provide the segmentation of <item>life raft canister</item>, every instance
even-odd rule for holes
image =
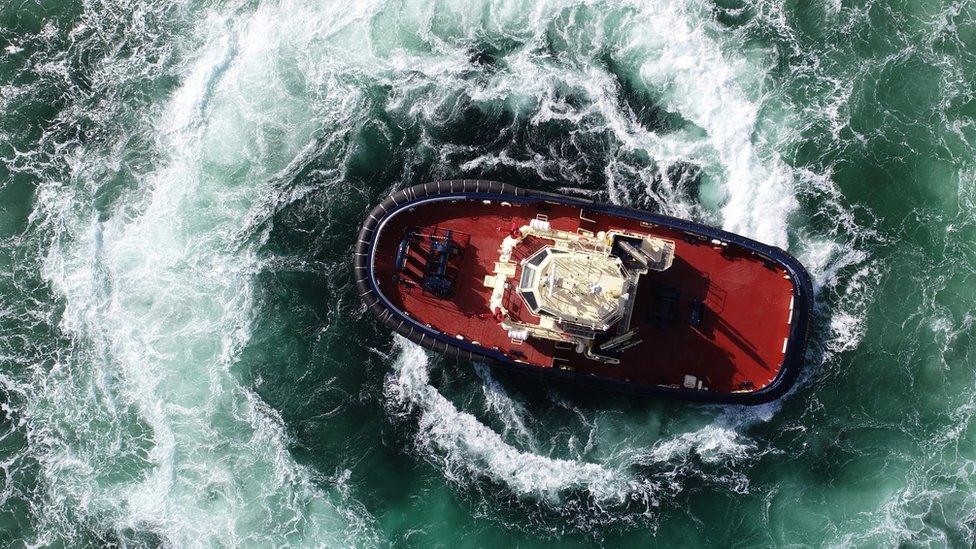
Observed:
[[[496,307],[494,311],[494,317],[496,321],[496,322],[500,323],[504,321],[505,317],[505,315],[502,311],[500,307]]]
[[[522,237],[522,234],[518,225],[517,222],[513,222],[510,227],[509,235],[514,239],[518,239]]]

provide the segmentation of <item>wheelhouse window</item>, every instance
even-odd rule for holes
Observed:
[[[526,264],[531,265],[537,267],[548,257],[549,253],[549,248],[542,250],[531,257],[527,260]]]
[[[526,266],[523,270],[520,281],[519,286],[520,291],[529,291],[533,289],[537,274],[537,270]]]

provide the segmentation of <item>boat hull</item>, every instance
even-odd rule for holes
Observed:
[[[771,401],[785,394],[795,382],[803,363],[813,301],[812,285],[808,274],[797,260],[781,249],[718,229],[689,221],[609,204],[596,203],[585,199],[526,189],[494,181],[478,180],[454,180],[422,184],[394,192],[372,210],[361,228],[355,248],[354,263],[357,288],[366,306],[389,328],[415,343],[445,355],[471,361],[482,361],[504,370],[538,376],[545,379],[571,383],[642,396],[677,398],[702,402],[754,405]],[[386,293],[377,271],[377,253],[380,237],[387,223],[397,216],[409,215],[415,209],[444,204],[455,204],[463,201],[475,202],[496,201],[524,206],[547,204],[576,207],[598,215],[609,216],[680,232],[690,238],[723,242],[751,253],[786,273],[792,288],[789,327],[783,346],[784,352],[774,379],[755,390],[727,391],[703,390],[655,384],[642,384],[586,372],[539,366],[515,359],[508,353],[448,334],[431,326],[405,311]]]

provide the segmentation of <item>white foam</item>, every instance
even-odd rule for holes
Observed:
[[[678,456],[685,456],[693,451],[705,461],[714,463],[729,458],[746,458],[749,450],[755,448],[754,444],[740,441],[741,436],[732,429],[720,427],[716,425],[710,425],[696,431],[682,434],[672,439],[656,445],[650,453],[651,457],[658,461],[666,461]]]
[[[410,75],[399,81],[389,108],[434,126],[448,112],[462,89],[475,103],[502,102],[529,116],[530,124],[536,127],[552,120],[569,122],[578,132],[611,133],[620,152],[641,151],[654,160],[653,166],[636,166],[616,157],[605,169],[611,201],[623,202],[625,188],[639,182],[666,213],[688,216],[695,210],[666,174],[676,162],[705,166],[711,181],[718,181],[724,195],[721,211],[725,228],[786,248],[787,219],[796,209],[793,172],[774,153],[761,151],[754,143],[761,101],[749,95],[763,80],[763,71],[742,58],[731,57],[723,51],[707,5],[660,1],[632,5],[633,13],[618,22],[629,41],[614,56],[640,59],[637,69],[645,87],[660,94],[664,107],[678,113],[704,130],[704,139],[687,128],[663,133],[644,128],[620,101],[618,81],[605,70],[590,64],[556,63],[536,51],[541,39],[530,26],[517,33],[527,44],[505,57],[506,68],[475,81],[468,77],[471,67],[465,40],[446,41],[426,30],[424,35],[435,45],[435,55],[396,50],[389,60],[391,71]],[[547,150],[526,159],[505,151],[480,154],[463,165],[468,170],[501,165],[533,170],[543,179],[575,183],[579,177],[575,166],[564,166]],[[532,18],[545,25],[558,13],[559,5],[542,3],[532,9]],[[600,15],[591,30],[595,48],[609,45],[599,29]],[[477,25],[463,31],[469,37],[494,30]],[[566,102],[567,91],[584,99],[582,108]],[[430,22],[414,21],[417,26],[428,30]]]
[[[536,445],[535,438],[528,428],[522,417],[526,415],[524,408],[510,397],[504,389],[492,375],[488,366],[482,363],[475,363],[474,368],[483,383],[482,389],[484,394],[487,409],[495,414],[501,421],[504,427],[502,435],[514,434],[520,444],[536,452]]]
[[[38,456],[48,490],[49,518],[64,530],[68,514],[101,523],[106,530],[148,530],[174,546],[227,545],[282,545],[298,540],[311,545],[339,546],[370,538],[368,519],[355,503],[341,499],[312,481],[311,473],[291,459],[281,418],[229,372],[249,337],[254,307],[252,281],[259,241],[241,244],[236,235],[258,215],[275,175],[308,150],[317,129],[348,113],[336,112],[313,119],[311,97],[291,93],[281,82],[283,65],[296,62],[287,56],[308,45],[292,33],[307,11],[279,12],[280,6],[261,6],[253,14],[233,19],[214,12],[199,25],[202,48],[188,56],[181,83],[158,116],[156,141],[164,156],[157,169],[143,178],[122,207],[101,220],[85,209],[51,207],[48,211],[64,229],[45,259],[43,275],[66,303],[61,329],[76,341],[80,352],[70,359],[69,371],[55,369],[47,378],[35,409],[29,411],[33,439],[48,448]],[[74,442],[48,430],[60,422],[87,434],[86,423],[122,424],[107,438],[88,437]],[[137,459],[141,474],[126,481],[105,481],[100,470],[118,459]],[[349,106],[350,95],[336,89],[337,97],[324,99],[329,106]],[[43,199],[69,202],[74,196],[49,187]],[[94,398],[84,390],[90,374],[99,388]],[[82,171],[74,185],[97,187]],[[116,160],[96,156],[79,160],[88,165]],[[283,137],[270,143],[265,136],[277,128]],[[44,408],[44,401],[60,402],[58,411]]]
[[[435,452],[446,476],[457,483],[468,483],[470,475],[483,476],[502,484],[520,496],[532,496],[556,503],[568,490],[585,490],[597,500],[621,502],[627,495],[629,477],[599,464],[552,458],[519,449],[507,443],[500,435],[481,423],[472,414],[460,411],[428,382],[428,357],[420,347],[398,336],[396,340],[401,349],[384,389],[391,413],[401,415],[419,413],[417,444],[429,452]]]
[[[645,60],[640,68],[641,75],[649,87],[663,90],[664,105],[677,112],[704,129],[722,170],[721,183],[726,191],[727,200],[722,208],[723,224],[726,229],[785,248],[787,243],[786,231],[788,217],[796,208],[792,171],[774,155],[762,156],[754,143],[760,102],[749,97],[743,86],[743,80],[754,86],[762,77],[762,71],[754,67],[744,58],[735,58],[725,54],[716,39],[708,7],[698,3],[656,2],[639,5],[641,25],[634,25],[629,47],[641,53]]]

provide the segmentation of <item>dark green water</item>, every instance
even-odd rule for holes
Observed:
[[[7,546],[539,546],[556,544],[626,546],[972,546],[976,537],[976,325],[976,5],[970,1],[760,2],[344,2],[44,1],[0,5],[0,544]],[[790,249],[815,275],[818,305],[806,370],[797,388],[777,403],[752,409],[636,400],[497,377],[483,366],[447,361],[394,338],[362,309],[348,262],[362,216],[391,190],[429,179],[479,177],[594,197],[712,223]]]

